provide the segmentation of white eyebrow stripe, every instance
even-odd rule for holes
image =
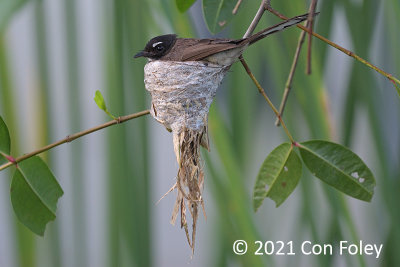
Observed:
[[[164,43],[162,42],[156,42],[158,43],[154,43],[152,46],[152,47],[156,47],[158,45]]]

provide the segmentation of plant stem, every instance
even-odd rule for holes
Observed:
[[[388,73],[387,73],[381,69],[362,58],[354,53],[344,48],[339,45],[320,35],[314,32],[308,31],[310,30],[302,25],[298,24],[297,27],[311,34],[315,37],[319,39],[333,47],[337,49],[360,62],[384,76],[394,83],[396,83],[400,85],[400,80]],[[270,7],[267,7],[268,12],[269,11],[280,18],[284,20],[288,18],[284,16],[275,10]]]
[[[298,61],[301,49],[304,42],[306,32],[302,31],[299,37],[298,43],[295,54],[289,74],[285,87],[282,100],[280,106],[279,111],[279,115],[282,116],[285,108],[289,93],[290,93],[291,88],[293,79]],[[280,121],[278,117],[274,125],[278,126],[280,125]]]
[[[242,2],[242,0],[238,0],[233,10],[232,9],[232,14],[236,15],[235,14],[237,13],[238,9]]]
[[[304,42],[306,32],[302,31],[300,34],[295,54],[289,74],[285,87],[279,110],[280,117],[284,115],[283,114],[286,104],[291,88],[292,83],[299,56],[302,46]],[[315,14],[316,4],[316,0],[312,0],[314,1],[310,4],[309,11],[309,16],[307,20],[304,25],[306,28],[310,28],[312,33],[312,27],[310,26],[313,22],[314,15],[310,14]],[[309,43],[307,60],[308,60],[306,73],[311,75],[311,38],[309,38]],[[280,121],[277,119],[275,123],[276,126],[280,126]],[[310,33],[309,37],[313,36]]]
[[[311,73],[311,64],[312,40],[312,36],[314,20],[314,16],[316,8],[317,2],[317,0],[312,0],[311,4],[310,4],[308,20],[308,24],[307,24],[309,29],[308,48],[307,63],[306,74],[310,75]]]
[[[395,87],[397,92],[399,96],[400,99],[400,88],[393,79],[392,81],[391,79],[391,81]]]
[[[290,133],[282,119],[278,111],[269,98],[265,92],[265,91],[261,86],[251,71],[249,67],[242,56],[240,56],[240,60],[247,73],[255,84],[259,91],[263,96],[272,109],[274,113],[275,113],[283,128],[291,142],[291,143],[296,145],[297,144]]]
[[[140,112],[124,116],[119,117],[115,119],[105,123],[89,129],[70,135],[63,139],[34,151],[16,158],[14,162],[9,161],[9,162],[4,164],[0,166],[0,171],[9,167],[14,164],[17,165],[17,163],[39,154],[51,149],[62,144],[71,142],[76,139],[89,134],[95,132],[113,125],[118,124],[137,118],[141,117],[150,113],[149,109]]]
[[[268,1],[264,0],[262,0],[261,4],[255,16],[252,21],[243,37],[244,38],[246,38],[250,36],[254,31],[266,9],[267,4],[268,6]]]

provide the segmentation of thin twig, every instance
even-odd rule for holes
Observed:
[[[298,43],[289,74],[288,78],[286,82],[282,100],[280,105],[279,112],[280,116],[283,116],[283,114],[286,104],[291,88],[293,79],[298,61],[301,49],[304,42],[306,32],[302,31],[299,37]],[[280,125],[280,120],[277,118],[276,122],[275,120],[275,125],[278,126]],[[305,22],[306,25],[309,22]]]
[[[238,0],[233,10],[232,9],[232,14],[235,15],[237,13],[238,9],[242,2],[242,0]]]
[[[308,40],[308,48],[307,63],[306,74],[310,75],[311,73],[311,58],[312,50],[312,34],[311,34],[313,31],[314,17],[315,11],[316,10],[317,0],[312,0],[309,11],[309,15],[307,20],[308,22],[309,33]]]
[[[267,0],[264,6],[264,9],[267,10],[269,8],[271,8],[271,0]]]
[[[283,114],[289,94],[290,93],[294,75],[302,46],[304,42],[306,32],[305,31],[301,31],[298,42],[295,54],[293,60],[292,64],[287,81],[286,82],[283,96],[281,102],[279,110],[280,116],[283,116]],[[315,7],[313,7],[311,2],[309,9],[309,14],[315,14]],[[278,119],[274,122],[276,126],[280,126],[280,122]],[[309,28],[309,26],[308,26],[310,22],[308,19],[305,23],[305,27]],[[308,60],[311,61],[311,57],[309,53],[308,58]],[[311,63],[309,66],[311,71]],[[313,15],[312,18],[314,17]],[[310,41],[309,44],[310,46]]]
[[[388,73],[387,73],[381,69],[362,58],[354,53],[344,48],[339,45],[320,35],[314,32],[310,32],[308,28],[304,27],[303,25],[297,24],[296,26],[304,31],[310,33],[315,37],[319,39],[333,47],[339,50],[349,56],[353,58],[379,73],[387,78],[391,81],[396,83],[400,85],[400,80]],[[284,20],[288,18],[284,16],[275,10],[269,7],[267,10]]]
[[[391,80],[391,81],[395,87],[397,92],[399,96],[400,99],[400,87],[396,84],[394,80]]]
[[[297,144],[290,133],[282,119],[282,118],[279,113],[275,106],[274,106],[272,102],[267,95],[265,91],[261,86],[251,71],[249,67],[242,56],[240,56],[240,60],[247,73],[250,77],[258,89],[258,90],[263,96],[279,120],[285,132],[290,140],[292,144],[297,145]]]
[[[269,4],[270,0],[262,0],[261,4],[255,16],[252,21],[243,37],[243,38],[247,38],[248,37],[253,33],[261,18],[266,9],[266,8]]]
[[[149,110],[145,110],[140,112],[124,116],[118,117],[118,118],[97,126],[77,133],[70,135],[63,139],[34,151],[27,154],[21,156],[15,159],[15,162],[9,162],[4,164],[0,166],[0,171],[12,165],[44,152],[62,144],[70,142],[76,139],[86,135],[108,127],[113,125],[118,124],[149,114],[150,112]]]

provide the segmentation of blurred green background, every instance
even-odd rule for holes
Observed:
[[[328,187],[305,170],[298,187],[282,206],[276,209],[272,201],[266,199],[256,215],[252,210],[252,190],[259,167],[269,152],[286,139],[282,129],[275,127],[273,114],[239,64],[235,64],[225,79],[212,106],[209,119],[211,152],[202,151],[207,172],[204,193],[207,217],[200,216],[195,253],[193,259],[183,229],[169,224],[176,193],[170,194],[156,205],[156,201],[173,185],[178,166],[173,153],[172,136],[149,116],[107,129],[54,149],[43,155],[66,193],[60,200],[57,219],[48,225],[44,238],[35,236],[17,221],[12,211],[9,195],[10,171],[0,172],[0,267],[27,266],[342,266],[400,266],[400,260],[400,119],[400,103],[393,85],[377,73],[318,40],[313,39],[312,76],[305,76],[305,49],[302,53],[284,118],[296,140],[328,139],[348,146],[364,160],[374,173],[377,183],[372,203],[365,203],[348,197]],[[179,13],[173,0],[122,0],[106,1],[84,0],[0,0],[0,114],[8,125],[12,139],[13,155],[17,156],[74,133],[107,121],[108,117],[98,109],[93,99],[96,90],[102,91],[111,112],[118,115],[133,113],[149,107],[149,97],[143,85],[144,59],[133,60],[133,56],[153,36],[174,32],[183,37],[211,37],[204,23],[200,0],[185,14]],[[319,14],[314,30],[396,76],[400,77],[400,16],[399,0],[373,1],[351,0],[329,1],[325,0],[318,3]],[[279,105],[300,31],[296,29],[289,29],[254,45],[244,53],[244,57],[274,103]],[[333,256],[305,256],[300,253],[300,244],[306,240],[322,244],[331,243],[336,249],[340,240],[383,244],[383,251],[379,259],[372,256],[339,256],[337,249]],[[293,241],[296,256],[235,256],[231,245],[237,238],[249,242],[249,252],[255,252],[254,240]],[[244,1],[237,15],[219,37],[241,38],[259,6],[259,1]],[[289,17],[305,13],[308,9],[308,1],[272,1],[273,7]],[[274,15],[268,14],[260,21],[259,29],[278,22]]]

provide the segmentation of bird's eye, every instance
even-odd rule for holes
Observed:
[[[164,50],[164,46],[162,45],[157,45],[156,48],[156,50],[160,52]]]

